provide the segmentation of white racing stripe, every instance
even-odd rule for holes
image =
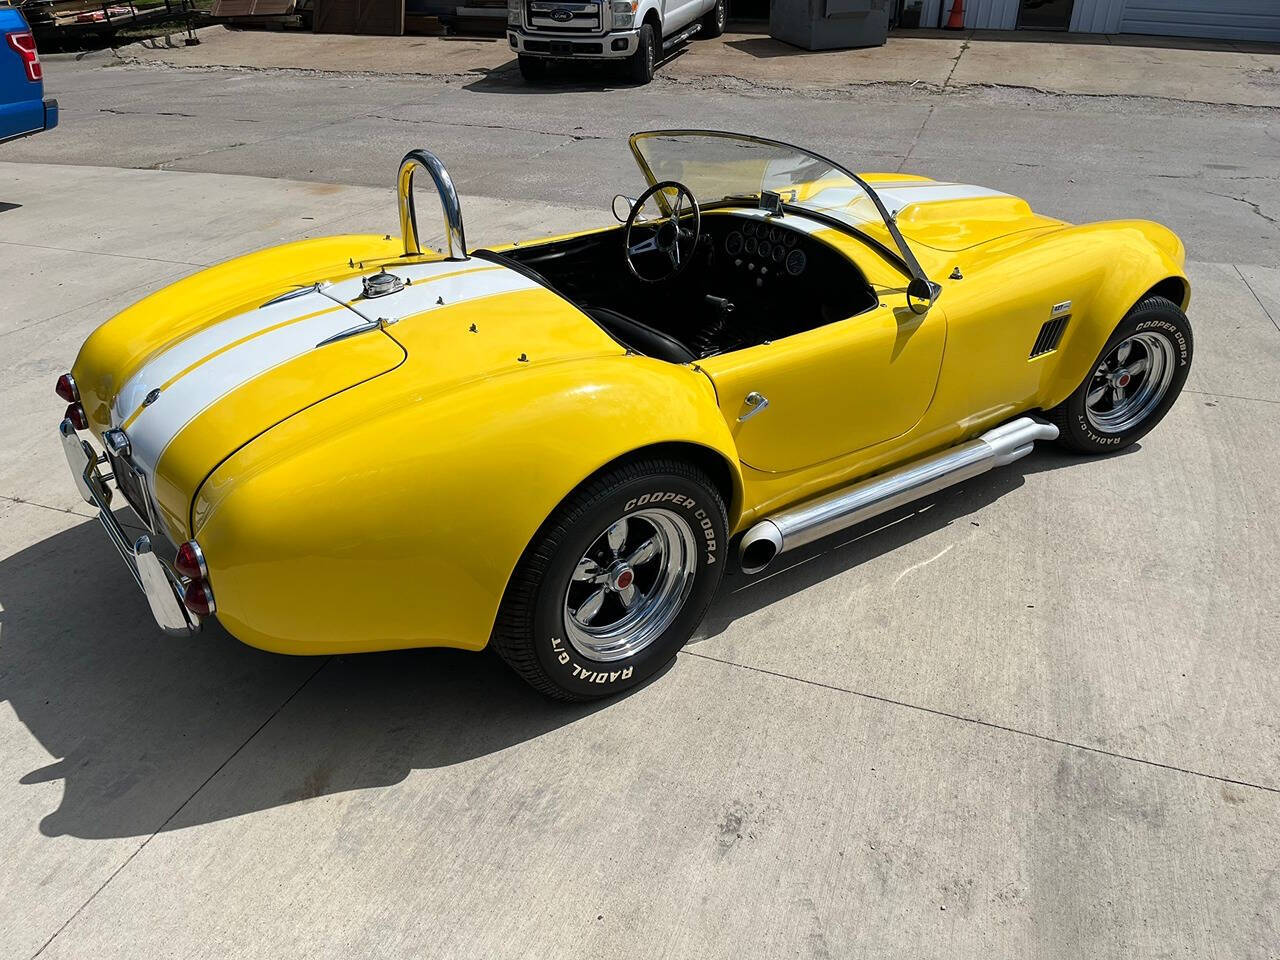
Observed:
[[[321,341],[349,328],[360,321],[351,312],[318,295],[309,295],[290,302],[311,301],[313,296],[324,313],[281,326],[223,350],[167,385],[154,404],[144,407],[126,431],[131,441],[132,458],[146,473],[152,474],[164,450],[181,429],[208,407],[233,390],[275,367],[310,351]]]
[[[946,200],[1010,196],[1001,192],[978,186],[943,182],[893,181],[876,184],[871,184],[891,215],[895,216],[911,204],[935,202]],[[801,210],[808,208],[818,213],[823,213],[856,227],[864,223],[880,226],[881,218],[865,191],[855,185],[845,187],[830,187],[820,190],[811,197],[790,205]],[[807,221],[800,217],[790,217],[785,220],[787,226],[811,234],[831,229],[828,225],[815,221]],[[767,219],[770,215],[761,209],[732,209],[735,216]]]
[[[410,282],[398,293],[366,300],[360,298],[363,289],[361,277],[338,282],[323,288],[326,295],[346,304],[371,322],[383,318],[393,322],[474,299],[540,287],[538,283],[513,270],[490,262],[473,260],[449,263],[450,271],[424,270],[425,266],[436,267],[440,264],[410,266],[391,270],[395,275]]]
[[[265,328],[335,306],[330,300],[313,292],[232,317],[199,331],[175,344],[142,365],[124,385],[113,401],[113,422],[118,425],[137,412],[148,392],[165,384],[179,374],[213,354],[246,337],[253,337]]]
[[[147,361],[126,383],[113,402],[113,424],[125,424],[135,464],[151,475],[170,442],[198,415],[237,388],[287,362],[314,350],[321,342],[356,326],[383,318],[391,322],[471,300],[540,286],[515,271],[477,259],[463,262],[438,262],[392,267],[390,272],[411,282],[400,292],[373,299],[362,299],[362,277],[348,279],[240,314],[201,330]],[[155,403],[143,407],[143,399],[155,388],[163,388]]]
[[[213,354],[246,337],[251,337],[274,325],[332,307],[334,303],[309,291],[223,320],[193,334],[146,362],[128,381],[117,396],[113,404],[114,423],[119,424],[135,413],[150,390],[164,385],[174,377]],[[458,272],[463,264],[445,261],[416,265],[411,268],[415,281]],[[361,292],[361,278],[323,288],[327,290],[350,286],[352,291],[346,299],[353,299]]]
[[[1010,195],[992,189],[974,185],[928,181],[890,181],[870,184],[892,216],[913,204],[962,199],[975,199],[987,197],[1002,197]],[[855,185],[850,187],[831,187],[822,189],[799,205],[812,205],[816,208],[835,210],[848,207],[858,201],[867,199],[865,192]]]

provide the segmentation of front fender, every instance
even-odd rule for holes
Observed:
[[[1148,221],[1131,220],[1099,223],[1076,227],[1055,236],[1055,242],[1085,243],[1095,251],[1094,281],[1091,292],[1072,307],[1076,322],[1070,324],[1059,350],[1058,362],[1043,388],[1042,405],[1046,410],[1064,401],[1079,385],[1092,368],[1102,348],[1126,313],[1146,294],[1162,282],[1176,279],[1181,285],[1180,307],[1185,310],[1189,304],[1189,286],[1184,269],[1185,249],[1177,235],[1162,225]]]
[[[542,364],[474,383],[436,399],[414,397],[411,365],[303,411],[246,446],[217,469],[199,493],[192,511],[223,624],[242,641],[278,652],[319,654],[436,645],[480,649],[487,643],[508,578],[539,526],[581,481],[616,458],[653,443],[694,443],[724,459],[736,485],[733,510],[740,510],[741,484],[734,447],[708,380],[695,370],[641,357],[620,355]]]

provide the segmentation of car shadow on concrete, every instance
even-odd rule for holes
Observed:
[[[625,77],[622,64],[611,61],[553,62],[545,79],[535,82],[524,81],[514,55],[512,60],[496,68],[475,70],[479,78],[463,84],[461,89],[477,93],[530,94],[602,92],[644,89]],[[655,68],[657,73],[687,53],[687,45],[681,45],[659,61]]]
[[[285,657],[254,650],[233,639],[215,621],[195,639],[167,639],[154,628],[145,604],[96,521],[88,520],[0,561],[0,696],[53,760],[21,777],[18,789],[62,780],[61,802],[38,824],[42,834],[86,838],[132,837],[240,816],[310,798],[397,784],[415,770],[441,768],[493,754],[563,727],[608,707],[611,701],[575,705],[552,702],[532,691],[492,654],[435,649],[319,658]],[[1013,465],[780,558],[760,576],[730,573],[693,643],[705,642],[740,617],[969,515],[1022,486],[1025,474],[1077,464],[1080,458],[1045,449]]]
[[[1026,475],[1095,462],[1098,458],[1085,458],[1042,443],[1033,454],[1011,465],[985,473],[973,479],[777,557],[771,565],[756,575],[743,574],[737,565],[737,538],[731,545],[732,561],[715,601],[689,643],[693,645],[710,640],[724,632],[734,621],[894,550],[952,524],[966,521],[971,515],[1024,486]],[[1140,442],[1109,456],[1126,456],[1140,451]]]
[[[463,84],[461,89],[475,93],[529,94],[608,92],[630,86],[618,70],[607,64],[586,63],[578,64],[555,64],[544,79],[534,82],[526,81],[521,74],[515,58],[497,68],[474,70],[478,77]]]
[[[52,759],[7,789],[37,788],[61,779],[62,799],[39,823],[41,833],[86,838],[129,837],[247,814],[306,798],[398,783],[413,770],[446,767],[494,753],[579,720],[608,704],[571,705],[549,701],[522,683],[494,654],[437,649],[315,658],[272,655],[240,644],[214,621],[195,639],[169,639],[155,629],[146,605],[96,520],[88,520],[0,561],[0,697]],[[247,781],[202,784],[226,763],[228,775],[240,763],[266,765]]]

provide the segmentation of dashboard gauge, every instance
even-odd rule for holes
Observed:
[[[728,254],[732,255],[736,255],[742,251],[744,242],[742,234],[737,231],[732,231],[725,239],[725,249]]]
[[[757,249],[757,242],[756,237],[748,236],[744,243],[745,252],[750,255],[754,255]]]
[[[777,227],[773,227],[770,231],[770,238],[774,243],[778,243],[782,242],[783,231]]]
[[[785,244],[789,247],[794,247],[797,242],[797,235],[788,231],[785,235]]]
[[[758,244],[757,249],[758,254],[763,258],[768,259],[771,255],[772,245],[766,239],[761,239]]]
[[[754,236],[756,233],[756,224],[749,222],[743,225],[742,231],[745,236],[750,237]]]
[[[772,258],[775,263],[782,264],[787,254],[786,248],[780,244],[774,244],[772,251]]]
[[[798,276],[805,270],[807,263],[807,258],[804,252],[798,249],[794,249],[787,255],[785,264],[787,272],[793,276]]]

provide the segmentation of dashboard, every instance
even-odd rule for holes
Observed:
[[[702,217],[704,261],[702,269],[693,266],[676,282],[694,304],[701,298],[706,305],[702,310],[686,312],[684,329],[670,331],[703,357],[777,339],[854,315],[875,305],[876,297],[856,266],[834,247],[811,235],[808,220],[800,226],[789,225],[786,218],[772,218],[726,210],[711,210]]]
[[[800,245],[801,235],[795,230],[766,222],[746,220],[735,221],[731,230],[723,237],[722,248],[727,257],[733,258],[733,265],[748,272],[757,272],[762,277],[785,274],[794,277],[802,276],[808,265],[808,255]]]

